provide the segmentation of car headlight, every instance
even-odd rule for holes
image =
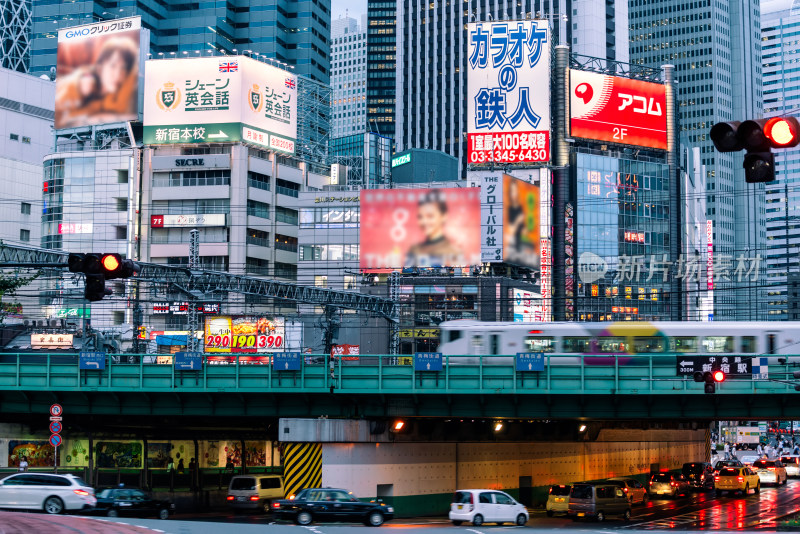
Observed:
[[[391,513],[395,512],[394,511],[393,507],[389,506],[391,507],[387,507],[387,512]]]

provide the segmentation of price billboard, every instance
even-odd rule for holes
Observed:
[[[258,353],[283,352],[285,343],[285,322],[283,317],[261,316],[222,316],[220,317],[208,317],[205,322],[204,351],[208,353]]]
[[[666,86],[662,84],[584,71],[570,70],[570,136],[579,138],[658,149],[667,150]]]

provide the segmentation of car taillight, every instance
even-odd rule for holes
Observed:
[[[254,496],[250,496],[249,500],[252,501],[258,501],[259,499],[258,495],[252,495]]]
[[[768,470],[771,471],[775,471],[775,468],[773,467],[768,467]]]
[[[650,481],[649,484],[650,485],[652,486],[653,485],[653,481]]]
[[[279,502],[273,502],[272,505],[273,508],[280,508],[280,506],[281,506]]]
[[[230,495],[226,497],[228,501],[233,501],[235,499],[234,496]]]
[[[737,479],[737,481],[741,483],[742,482],[744,482],[744,478],[742,476],[738,476]]]
[[[82,489],[76,489],[72,491],[77,495],[82,496],[88,496],[91,494],[87,491]]]
[[[677,485],[676,482],[670,482],[670,486],[675,487]]]
[[[719,481],[720,477],[719,476],[715,476],[714,479],[715,481]]]

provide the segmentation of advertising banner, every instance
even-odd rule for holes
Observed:
[[[151,227],[156,228],[183,228],[206,227],[217,227],[226,225],[226,214],[186,214],[182,215],[151,215]]]
[[[662,84],[584,71],[570,70],[570,136],[613,143],[667,150],[666,87]]]
[[[512,288],[513,300],[513,322],[543,322],[546,320],[544,314],[545,308],[542,294],[522,289]]]
[[[551,42],[549,24],[543,20],[469,23],[467,27],[468,39],[467,80],[468,128],[468,160],[469,164],[546,162],[550,160],[550,104]]]
[[[231,316],[205,318],[205,339],[204,344],[206,353],[258,353],[283,352],[285,341],[285,326],[283,317]]]
[[[57,53],[57,70],[55,104],[55,129],[61,129],[134,120],[138,119],[139,70],[141,38],[141,17],[131,17],[58,30]]]
[[[408,267],[461,267],[481,264],[480,237],[480,222],[481,216],[480,193],[479,188],[444,188],[446,189],[361,190],[360,269],[372,272],[389,272]]]
[[[240,141],[248,142],[286,153],[294,153],[297,127],[297,77],[288,72],[243,56],[233,57],[213,57],[147,61],[146,66],[146,78],[144,98],[144,143],[149,144],[181,144]]]

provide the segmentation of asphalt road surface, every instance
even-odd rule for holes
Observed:
[[[536,531],[568,530],[601,531],[615,530],[630,531],[665,530],[700,531],[705,530],[728,531],[773,530],[782,526],[781,518],[800,510],[800,481],[793,480],[783,487],[763,487],[759,495],[715,497],[713,493],[701,493],[685,498],[652,501],[645,506],[634,506],[632,522],[610,519],[601,524],[582,521],[575,521],[559,516],[547,518],[543,510],[532,510],[531,519],[526,527],[485,525],[478,528],[466,524],[456,528],[444,517],[393,520],[379,528],[391,531],[441,534],[445,531],[484,534],[509,530]],[[76,533],[99,534],[158,533],[181,534],[344,534],[372,529],[361,524],[318,523],[305,527],[286,522],[275,523],[269,515],[223,513],[179,514],[168,520],[130,518],[113,520],[80,516],[49,516],[38,513],[0,512],[0,534],[45,533],[49,534]]]

